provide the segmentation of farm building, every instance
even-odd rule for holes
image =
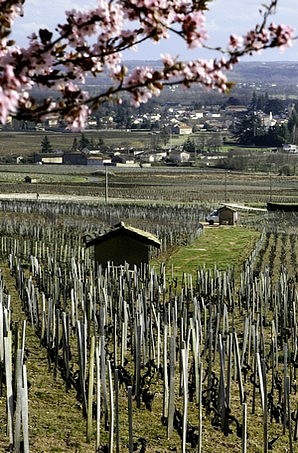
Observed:
[[[226,206],[225,206],[218,208],[219,223],[220,225],[224,224],[233,225],[237,222],[238,218],[238,212],[234,209],[230,207]]]
[[[150,247],[160,248],[160,241],[152,234],[130,226],[126,226],[123,221],[113,227],[107,232],[87,242],[86,247],[94,246],[94,255],[95,261],[105,267],[109,261],[110,262],[117,266],[128,263],[130,267],[139,266],[144,263],[149,263],[150,255]]]
[[[59,152],[47,153],[35,154],[35,163],[50,164],[58,165],[63,164],[63,152],[61,151],[57,151]]]

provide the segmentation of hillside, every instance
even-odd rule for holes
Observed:
[[[297,302],[297,232],[294,228],[296,217],[263,216],[262,220],[251,218],[250,222],[264,228],[262,234],[240,227],[218,226],[206,229],[200,237],[194,237],[194,229],[185,235],[188,210],[179,205],[165,208],[152,206],[145,211],[143,206],[101,205],[98,210],[83,203],[80,212],[67,217],[66,205],[43,205],[42,214],[37,212],[38,205],[34,202],[14,203],[8,208],[22,208],[11,216],[7,210],[1,224],[2,288],[0,309],[5,308],[0,324],[9,311],[12,322],[5,325],[6,337],[12,339],[12,363],[16,363],[14,358],[18,338],[16,324],[26,317],[28,326],[24,354],[27,369],[29,393],[29,441],[31,453],[77,452],[84,453],[93,451],[104,452],[116,450],[142,453],[197,452],[200,444],[205,453],[239,453],[243,445],[247,445],[247,450],[259,453],[296,451],[298,418],[296,386]],[[84,248],[82,236],[94,215],[97,225],[110,213],[116,210],[135,222],[158,225],[160,232],[168,242],[166,253],[150,270],[145,265],[141,270],[109,267],[104,271],[94,268],[89,249]],[[5,449],[9,442],[5,427],[6,414],[4,409],[1,413],[1,448]],[[184,232],[182,246],[177,249],[178,240],[170,247],[169,242],[178,224]],[[16,392],[16,415],[20,409],[19,396],[25,392]],[[14,435],[20,433],[16,416]],[[5,408],[5,390],[0,400]],[[7,305],[9,291],[11,295],[11,306]]]

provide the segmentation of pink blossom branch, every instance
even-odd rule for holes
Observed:
[[[86,12],[73,10],[66,13],[66,23],[57,25],[56,36],[47,29],[40,29],[38,34],[32,34],[27,48],[20,48],[8,39],[15,17],[22,14],[23,1],[13,0],[0,0],[1,9],[0,18],[0,121],[4,124],[10,114],[38,119],[59,113],[73,128],[83,128],[89,114],[107,100],[121,101],[120,95],[124,92],[130,93],[133,104],[137,106],[154,96],[158,95],[164,86],[181,83],[187,87],[195,83],[225,92],[231,86],[225,74],[245,55],[250,55],[269,48],[291,46],[294,38],[294,29],[289,26],[268,24],[269,18],[276,9],[278,0],[271,0],[269,5],[263,7],[261,24],[241,37],[231,34],[227,49],[220,47],[215,49],[223,55],[220,59],[206,60],[200,59],[186,62],[180,61],[170,56],[162,56],[162,68],[157,70],[147,67],[136,68],[129,73],[122,60],[122,51],[135,47],[148,40],[158,41],[169,38],[170,33],[176,33],[189,48],[201,47],[208,48],[204,13],[210,0],[132,0],[128,1],[110,0],[99,0],[96,8]],[[106,91],[92,97],[83,87],[86,75],[91,74],[97,77],[107,71],[111,76],[111,85]],[[33,86],[51,88],[57,95],[38,102],[30,93]],[[139,25],[130,29],[126,28],[128,22]]]

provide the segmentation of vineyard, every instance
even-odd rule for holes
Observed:
[[[247,172],[226,172],[222,170],[205,170],[195,167],[165,167],[133,168],[107,167],[107,182],[104,168],[96,167],[63,165],[59,166],[43,165],[0,165],[0,189],[2,194],[25,194],[34,198],[38,192],[41,200],[45,196],[51,194],[70,197],[81,196],[88,196],[88,202],[97,202],[107,196],[112,200],[119,199],[131,202],[138,200],[151,203],[156,201],[168,203],[197,203],[211,205],[228,201],[264,206],[269,199],[276,202],[297,202],[297,176],[283,176],[276,174]],[[24,178],[29,175],[37,182],[31,185],[24,182]]]
[[[238,229],[253,228],[259,231],[258,240],[249,248],[240,272],[230,265],[222,272],[215,262],[209,267],[202,264],[191,274],[183,273],[180,280],[175,273],[174,252],[185,246],[193,247],[193,253],[199,253],[209,232],[200,224],[206,212],[206,202],[178,204],[174,201],[150,204],[133,202],[63,203],[41,200],[1,200],[0,239],[1,283],[0,288],[0,450],[16,452],[170,452],[296,452],[298,443],[298,413],[297,380],[298,356],[297,296],[298,266],[297,214],[264,213],[242,217],[242,225],[234,228],[236,241]],[[161,256],[152,256],[154,265],[131,269],[127,266],[102,268],[94,263],[91,249],[85,247],[86,238],[103,231],[120,219],[157,235],[161,242]],[[227,227],[220,227],[218,235]]]

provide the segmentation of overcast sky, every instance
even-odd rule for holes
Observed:
[[[266,0],[213,0],[209,5],[210,11],[206,14],[208,34],[210,39],[209,44],[216,46],[223,46],[227,43],[228,37],[232,32],[241,35],[253,27],[260,20],[259,7]],[[64,22],[64,11],[76,8],[89,8],[97,4],[96,0],[49,0],[41,2],[41,0],[25,0],[24,16],[16,21],[14,37],[18,44],[25,45],[25,39],[31,32],[43,27],[54,29],[56,24]],[[178,55],[182,58],[209,57],[216,55],[196,50],[190,52],[185,50],[185,46],[178,40],[173,38],[166,41],[161,45],[147,44],[138,52],[130,52],[124,57],[128,59],[158,59],[161,53],[170,53],[174,55]],[[271,19],[276,23],[290,24],[295,28],[298,35],[298,7],[297,0],[279,0],[278,12]],[[253,60],[266,61],[289,60],[298,61],[298,41],[291,49],[286,49],[281,54],[280,50],[267,51],[258,56],[254,56]]]

